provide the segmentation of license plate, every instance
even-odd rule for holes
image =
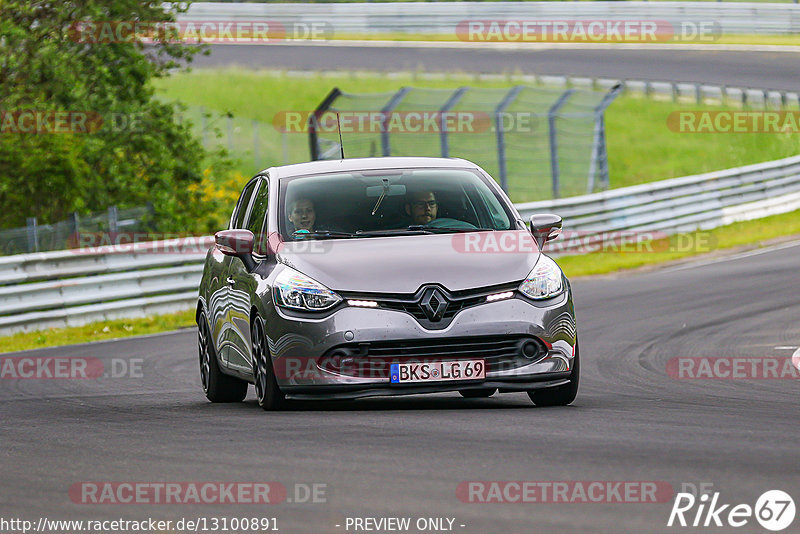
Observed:
[[[446,381],[479,380],[485,379],[485,360],[461,360],[459,361],[449,361],[414,363],[400,363],[392,364],[390,368],[390,383],[412,383]]]

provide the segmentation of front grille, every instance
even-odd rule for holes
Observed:
[[[374,357],[390,357],[421,358],[454,359],[475,357],[490,358],[496,358],[506,356],[515,356],[518,352],[517,347],[519,339],[506,336],[495,337],[440,339],[417,341],[376,342],[368,344],[367,355]]]
[[[546,349],[541,341],[532,336],[517,335],[515,336],[490,336],[393,341],[345,344],[329,350],[320,362],[322,368],[350,376],[381,378],[388,378],[390,364],[395,363],[474,359],[485,359],[487,372],[512,369],[527,365],[546,356]],[[536,353],[523,356],[522,346],[527,343],[535,343]]]
[[[379,308],[393,310],[407,313],[413,316],[423,326],[430,329],[440,329],[446,327],[457,314],[464,309],[486,303],[486,296],[497,293],[516,290],[520,283],[515,283],[451,292],[440,286],[432,285],[424,286],[413,294],[401,294],[393,295],[370,293],[341,293],[344,297],[350,299],[369,300],[377,302]],[[447,300],[447,307],[440,320],[434,321],[430,320],[421,306],[423,295],[426,289],[434,287],[440,290]]]

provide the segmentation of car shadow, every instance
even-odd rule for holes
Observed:
[[[470,399],[458,397],[432,397],[423,395],[413,396],[367,398],[351,400],[295,401],[288,402],[284,412],[343,412],[366,411],[398,411],[469,410],[554,409],[575,408],[570,406],[566,407],[553,407],[543,408],[535,406],[525,395],[496,395],[490,398]],[[254,399],[247,399],[244,404],[255,409],[261,409]]]

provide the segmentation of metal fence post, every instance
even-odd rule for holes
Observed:
[[[608,188],[609,184],[609,177],[604,116],[605,111],[621,91],[622,87],[618,84],[611,88],[594,110],[595,120],[594,136],[587,187],[587,193],[593,192],[595,185],[595,177],[599,169],[599,182],[602,188]]]
[[[207,118],[205,109],[202,105],[200,108],[201,118],[201,135],[203,148],[206,149],[208,148],[207,135]]]
[[[562,93],[548,111],[548,118],[549,140],[551,168],[552,192],[554,198],[559,198],[560,191],[560,173],[558,155],[558,149],[556,123],[557,114],[562,106],[563,106],[574,91],[574,89],[569,89]]]
[[[317,130],[319,117],[330,108],[333,103],[342,93],[338,87],[334,87],[319,106],[315,110],[308,120],[309,138],[310,160],[315,161],[320,159],[319,134]]]
[[[228,152],[231,153],[233,152],[233,123],[231,115],[227,115],[226,120],[227,118],[227,140]]]
[[[71,229],[70,235],[74,236],[75,243],[75,247],[80,247],[80,227],[79,214],[76,212],[72,212],[69,217],[69,225]]]
[[[38,252],[39,248],[38,237],[38,226],[36,217],[27,217],[27,232],[28,252]]]
[[[253,150],[254,168],[260,168],[259,161],[259,146],[258,123],[256,120],[252,120],[253,136]]]
[[[116,206],[112,206],[108,208],[108,217],[109,233],[113,235],[117,234],[118,226],[118,212]]]
[[[387,125],[388,125],[388,116],[401,101],[405,95],[409,92],[410,88],[408,87],[403,87],[393,95],[387,104],[381,111],[382,116],[381,127],[382,156],[391,156],[390,136]]]
[[[495,109],[495,124],[498,158],[500,181],[501,188],[508,194],[508,181],[505,148],[503,113],[525,86],[518,85],[511,89]]]
[[[463,95],[468,89],[467,87],[460,87],[454,91],[454,92],[440,109],[440,128],[441,150],[441,157],[449,157],[449,147],[445,114],[456,105]]]

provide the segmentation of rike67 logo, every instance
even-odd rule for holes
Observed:
[[[789,527],[794,520],[796,511],[794,501],[788,493],[780,490],[769,490],[762,494],[756,501],[754,506],[747,504],[723,504],[720,499],[720,492],[715,492],[711,495],[705,493],[697,497],[691,493],[677,493],[668,521],[666,526],[697,527],[729,527],[738,528],[749,524],[753,518],[764,528],[771,531],[781,531]]]

